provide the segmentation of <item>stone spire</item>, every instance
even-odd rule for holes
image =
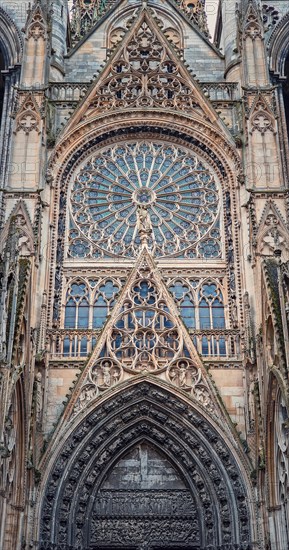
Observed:
[[[207,21],[207,16],[205,10],[205,0],[175,0],[181,9],[189,18],[193,22],[197,25],[204,35],[209,36],[209,31]]]
[[[83,37],[87,34],[87,33],[101,16],[114,4],[114,0],[73,0],[72,13],[71,23],[72,37],[72,41],[73,45],[79,41]]]

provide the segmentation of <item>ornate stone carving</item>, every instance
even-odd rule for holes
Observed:
[[[73,45],[74,45],[85,36],[101,16],[105,14],[113,4],[114,4],[115,0],[73,0],[72,9],[71,27],[72,33],[72,41]]]
[[[72,433],[57,461],[47,485],[46,498],[42,514],[42,538],[48,540],[51,522],[56,521],[57,531],[55,542],[66,544],[68,534],[74,524],[75,539],[84,548],[87,544],[87,534],[84,520],[91,502],[94,502],[99,479],[123,449],[130,448],[133,441],[142,439],[147,436],[161,446],[162,451],[175,459],[188,473],[198,495],[201,508],[197,511],[204,519],[207,545],[216,545],[216,532],[214,527],[212,497],[216,508],[217,501],[222,525],[222,544],[234,544],[233,523],[240,532],[240,540],[249,546],[250,540],[246,495],[235,460],[217,432],[205,420],[176,398],[167,394],[164,390],[142,383],[127,390],[100,406]],[[56,496],[56,484],[59,492],[57,519],[51,516],[51,506]],[[107,508],[103,500],[102,511],[96,521],[108,522]],[[241,510],[243,520],[234,519],[233,510]],[[78,494],[78,500],[72,503],[72,494]],[[183,428],[183,418],[187,423],[185,435]],[[84,465],[90,466],[83,477]],[[154,506],[164,506],[155,502]]]
[[[145,239],[153,254],[158,257],[173,255],[189,258],[214,258],[221,257],[220,236],[220,187],[216,173],[188,150],[176,146],[147,141],[123,143],[99,151],[98,155],[87,160],[73,183],[69,204],[71,222],[69,235],[70,243],[68,255],[74,258],[94,258],[103,257],[107,254],[115,256],[132,257],[138,254],[141,242]]]
[[[209,37],[210,35],[208,27],[206,11],[205,10],[205,0],[176,0],[178,4],[191,21],[197,25],[204,35]]]
[[[179,60],[170,50],[153,19],[144,10],[143,14],[120,52],[112,59],[109,74],[103,74],[94,92],[94,97],[90,97],[90,107],[85,116],[89,116],[91,112],[95,114],[113,109],[143,107],[149,106],[188,112],[193,112],[205,119],[210,120],[211,116],[203,98],[194,86],[191,77],[180,64]]]
[[[257,10],[256,6],[251,2],[249,2],[249,7],[248,7],[244,22],[243,35],[245,40],[248,37],[254,41],[257,37],[262,39],[263,35],[262,28],[262,24],[260,19],[260,15]]]
[[[210,395],[210,392],[203,380],[201,369],[196,367],[190,359],[183,357],[172,363],[171,364],[167,371],[167,376],[170,381],[171,382],[184,390],[190,392],[193,397],[209,410],[213,412],[215,408]]]
[[[33,97],[31,93],[28,93],[23,99],[20,107],[14,113],[16,125],[14,132],[16,133],[21,130],[27,135],[31,132],[36,131],[40,135],[40,127],[39,129],[41,119],[39,107],[36,101]]]
[[[46,40],[47,36],[46,29],[46,24],[41,6],[37,1],[37,4],[32,11],[26,27],[26,39],[32,38],[37,42],[40,38]]]
[[[79,412],[81,410],[102,391],[106,390],[116,384],[121,380],[123,370],[121,366],[110,358],[101,358],[89,369],[88,375],[82,387],[79,397],[75,406],[75,412]]]

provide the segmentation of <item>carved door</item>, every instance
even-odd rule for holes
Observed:
[[[196,506],[190,491],[179,473],[169,460],[150,444],[143,442],[132,449],[116,463],[102,484],[95,498],[92,516],[89,522],[89,548],[112,550],[121,549],[133,550],[196,549],[200,547],[200,529]]]

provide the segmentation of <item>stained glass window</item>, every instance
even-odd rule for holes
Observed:
[[[207,329],[221,329],[225,328],[225,318],[223,298],[223,294],[219,287],[215,282],[209,281],[205,283],[195,280],[178,279],[169,285],[169,289],[173,295],[178,305],[183,320],[188,328]]]
[[[70,282],[66,296],[66,300],[64,326],[66,328],[92,328],[96,329],[101,328],[104,324],[108,315],[113,309],[123,281],[110,279],[89,279],[86,283],[80,280]],[[85,342],[81,345],[85,348]]]
[[[218,184],[211,169],[190,151],[171,144],[144,142],[133,142],[104,149],[82,166],[72,185],[70,200],[69,256],[77,258],[92,258],[112,256],[133,257],[137,256],[141,243],[139,222],[141,210],[146,212],[148,232],[148,245],[156,257],[174,256],[188,258],[221,258],[220,229],[220,192]]]

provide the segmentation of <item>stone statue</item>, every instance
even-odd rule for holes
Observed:
[[[152,227],[151,222],[147,208],[143,206],[138,206],[137,215],[137,228],[139,232],[140,236],[141,239],[143,243],[146,242],[147,238],[151,235],[152,231]]]
[[[187,373],[186,368],[184,364],[181,364],[179,368],[179,383],[180,387],[182,387],[186,385],[186,375]]]
[[[110,364],[109,362],[105,362],[102,368],[103,374],[103,382],[105,386],[109,387],[111,384],[111,377],[110,368]]]
[[[40,371],[38,371],[35,377],[35,398],[36,414],[36,418],[37,422],[41,422],[41,417],[43,405],[43,394],[42,379],[42,375]]]

